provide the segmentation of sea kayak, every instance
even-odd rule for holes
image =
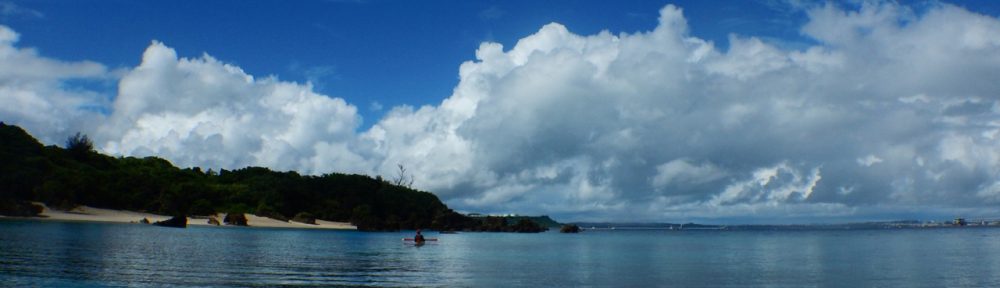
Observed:
[[[413,238],[404,238],[401,240],[405,241],[410,242],[415,242],[415,239]],[[438,239],[436,238],[426,238],[423,240],[428,241],[438,241]]]

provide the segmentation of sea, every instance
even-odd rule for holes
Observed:
[[[563,234],[555,231],[535,234],[499,233],[424,234],[438,240],[419,246],[401,240],[414,235],[412,231],[377,233],[350,231],[233,227],[191,227],[184,229],[135,224],[48,221],[0,219],[0,287],[239,287],[360,286],[393,287],[1000,287],[1000,228],[977,228],[735,231],[731,230],[676,231],[666,230],[590,230],[575,234]]]

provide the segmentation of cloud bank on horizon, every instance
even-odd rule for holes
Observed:
[[[851,7],[828,4],[807,8],[808,20],[800,31],[816,43],[804,49],[786,48],[749,35],[732,35],[725,51],[691,34],[681,8],[669,5],[660,10],[659,23],[653,30],[635,33],[578,35],[558,23],[547,24],[506,50],[498,43],[482,43],[474,60],[462,63],[454,93],[436,106],[396,107],[363,132],[357,107],[340,98],[315,93],[311,84],[285,82],[273,77],[256,77],[208,55],[192,58],[179,57],[166,43],[152,42],[138,67],[114,70],[93,62],[71,62],[43,57],[32,49],[17,47],[18,33],[0,25],[0,120],[22,126],[48,144],[56,144],[78,130],[91,135],[100,150],[115,155],[164,157],[178,165],[233,169],[253,165],[312,174],[340,172],[391,176],[399,163],[414,173],[416,188],[433,191],[456,210],[554,215],[566,220],[613,220],[742,219],[749,221],[875,217],[882,215],[994,215],[1000,195],[1000,20],[944,3],[919,12],[895,3],[867,3]],[[107,95],[67,84],[76,81],[117,81],[117,95]]]

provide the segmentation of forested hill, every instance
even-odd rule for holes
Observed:
[[[52,207],[70,208],[76,205],[149,212],[168,215],[208,215],[216,212],[235,213],[249,213],[285,220],[298,215],[333,221],[349,221],[362,230],[389,230],[423,228],[443,230],[466,230],[475,228],[481,222],[452,211],[433,194],[390,183],[381,179],[362,175],[330,174],[319,176],[301,175],[295,172],[279,172],[257,167],[236,170],[204,171],[199,168],[179,169],[164,159],[156,158],[112,157],[95,152],[86,136],[77,135],[67,141],[67,148],[44,146],[19,127],[0,123],[0,214],[15,215],[36,214],[25,201],[41,201]]]

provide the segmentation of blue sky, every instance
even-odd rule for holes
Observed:
[[[778,0],[744,1],[398,1],[362,0],[304,1],[292,4],[279,1],[89,1],[6,1],[25,11],[3,16],[2,21],[22,34],[21,45],[38,48],[43,55],[66,60],[91,60],[113,67],[129,67],[140,63],[139,52],[154,39],[175,48],[181,56],[195,57],[207,52],[219,59],[239,66],[252,75],[274,75],[286,81],[312,82],[320,93],[343,98],[359,106],[366,126],[370,126],[390,107],[401,105],[433,105],[450,95],[457,81],[457,66],[463,62],[474,59],[474,51],[483,41],[496,42],[510,48],[521,38],[552,22],[562,23],[575,33],[586,35],[606,30],[615,33],[644,31],[655,25],[659,8],[669,3],[682,7],[694,36],[715,42],[718,48],[725,49],[729,34],[751,35],[794,48],[802,48],[814,42],[802,36],[797,27],[807,20],[805,14],[791,4]],[[1000,8],[989,0],[950,2],[995,16]],[[935,1],[904,1],[917,8]]]
[[[47,144],[57,144],[78,131],[90,135],[99,151],[118,156],[160,156],[182,167],[233,169],[252,165],[311,174],[338,172],[392,177],[399,163],[413,170],[416,188],[432,191],[459,212],[549,214],[563,221],[691,221],[739,223],[789,223],[912,218],[995,217],[1000,195],[1000,7],[995,1],[581,1],[108,1],[0,1],[0,102],[0,121],[20,125]]]
[[[485,40],[511,47],[521,38],[552,22],[562,23],[575,33],[585,35],[607,30],[613,33],[645,31],[656,25],[658,9],[669,2],[682,6],[691,24],[693,34],[724,47],[729,33],[767,37],[793,43],[809,40],[799,35],[796,24],[805,21],[805,16],[776,1],[726,1],[403,1],[362,1],[303,1],[291,4],[280,1],[26,1],[5,2],[38,13],[5,15],[2,22],[22,34],[20,45],[37,48],[42,55],[67,60],[91,60],[113,67],[129,67],[139,64],[141,51],[153,40],[164,42],[183,56],[196,57],[204,53],[240,67],[252,75],[275,75],[284,80],[301,82],[312,81],[320,93],[343,98],[361,107],[366,125],[371,125],[385,111],[369,111],[374,101],[384,106],[436,104],[448,96],[458,81],[457,68],[462,62],[474,59],[475,49]]]

